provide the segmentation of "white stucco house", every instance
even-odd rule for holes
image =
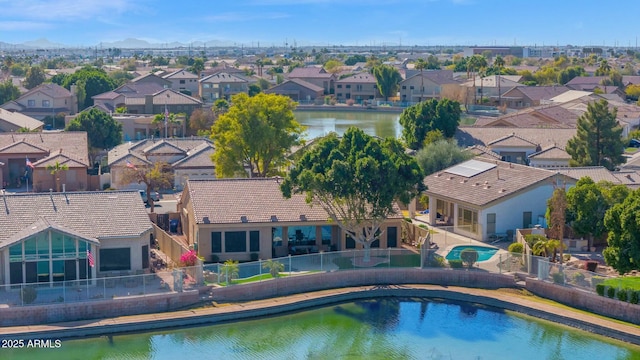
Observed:
[[[429,188],[424,192],[429,198],[429,211],[428,222],[432,225],[451,226],[454,232],[481,241],[489,241],[499,235],[513,234],[517,228],[530,228],[542,220],[546,211],[546,202],[551,196],[556,186],[573,186],[577,181],[557,172],[513,163],[478,157],[425,177],[424,183]]]

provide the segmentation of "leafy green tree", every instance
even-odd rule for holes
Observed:
[[[621,274],[627,273],[632,270],[640,270],[640,190],[635,190],[621,203],[616,204],[606,212],[604,223],[608,231],[608,246],[602,251],[607,265],[611,266]]]
[[[50,172],[50,174],[54,176],[54,178],[56,186],[56,191],[60,193],[60,178],[59,174],[60,172],[69,170],[68,165],[64,164],[60,164],[57,160],[54,164],[47,165],[46,169]]]
[[[264,262],[263,262],[262,266],[263,268],[268,270],[274,279],[275,278],[279,277],[280,272],[284,271],[285,267],[283,266],[285,265],[280,262],[272,259],[269,259]]]
[[[214,103],[211,109],[214,114],[214,115],[218,116],[224,113],[229,110],[230,105],[229,103],[226,99],[222,98],[218,98]]]
[[[589,242],[588,247],[592,246],[594,238],[598,238],[605,233],[604,218],[609,206],[606,198],[602,192],[601,187],[588,177],[583,177],[577,182],[576,186],[570,188],[567,194],[567,219],[576,234],[587,238]]]
[[[416,159],[425,176],[429,175],[470,159],[474,156],[472,153],[458,146],[455,141],[443,139],[426,145],[416,153]]]
[[[237,260],[227,259],[224,263],[220,268],[220,272],[219,277],[221,279],[225,279],[225,284],[230,285],[233,280],[238,278],[239,274],[239,263]]]
[[[422,101],[424,96],[424,85],[423,70],[427,67],[427,63],[424,59],[420,58],[416,60],[415,65],[414,64],[415,69],[420,71],[421,87],[421,94],[420,101]]]
[[[0,83],[0,105],[10,101],[14,100],[20,97],[20,91],[18,87],[14,85],[10,79]]]
[[[32,89],[38,86],[43,83],[46,79],[45,74],[43,70],[40,66],[32,66],[27,70],[26,77],[23,83],[24,87],[28,89]]]
[[[289,198],[294,194],[301,193],[306,195],[307,202],[321,206],[328,214],[330,219],[336,224],[349,236],[366,249],[365,261],[368,261],[370,245],[377,237],[378,230],[386,218],[395,213],[394,204],[396,200],[407,204],[424,189],[422,173],[415,159],[405,153],[404,148],[400,142],[391,138],[381,140],[365,134],[361,129],[350,127],[341,138],[335,133],[329,134],[304,153],[287,175],[281,187],[284,196]]]
[[[336,59],[330,59],[323,65],[324,69],[328,72],[334,74],[340,71],[343,65],[343,63]]]
[[[93,105],[93,96],[115,89],[117,85],[115,81],[108,76],[104,70],[89,66],[85,66],[79,70],[65,77],[62,86],[70,90],[71,85],[76,85],[79,91],[84,92],[84,101],[81,103],[79,98],[78,105],[81,110]]]
[[[152,196],[149,196],[153,191],[172,188],[174,183],[174,174],[170,165],[165,162],[155,162],[154,164],[149,166],[145,165],[129,167],[125,167],[122,172],[120,179],[120,183],[125,184],[133,183],[144,184],[146,188],[147,202],[149,205],[152,213],[154,210],[154,201]]]
[[[376,79],[377,83],[378,90],[385,99],[385,101],[388,101],[388,98],[396,95],[398,90],[399,84],[402,78],[399,72],[395,67],[388,65],[383,64],[373,68],[373,74]]]
[[[124,84],[135,77],[134,76],[133,74],[127,71],[119,70],[118,70],[110,73],[109,72],[109,77],[113,80],[116,85],[119,86]]]
[[[201,109],[195,109],[189,117],[189,135],[210,136],[210,131],[215,119],[215,115],[210,112],[206,112]]]
[[[626,87],[625,91],[627,99],[631,100],[636,101],[640,98],[640,85],[632,84],[631,84]]]
[[[594,75],[597,76],[605,76],[609,75],[610,71],[611,71],[611,67],[607,60],[603,59],[600,63],[600,64]]]
[[[409,148],[414,149],[420,149],[423,145],[427,132],[434,130],[440,130],[446,139],[453,137],[460,121],[461,108],[459,102],[446,99],[430,99],[405,109],[400,116],[399,122],[403,126],[402,139]]]
[[[217,177],[247,176],[246,166],[251,177],[264,177],[278,175],[283,167],[287,162],[285,154],[290,151],[291,147],[302,143],[302,134],[305,130],[295,119],[293,112],[297,104],[289,98],[281,95],[260,93],[253,97],[240,93],[232,97],[232,105],[226,113],[220,116],[213,126],[211,131],[215,149],[212,159],[215,164]]]
[[[564,187],[555,187],[552,197],[547,200],[547,210],[545,216],[549,226],[547,233],[551,239],[559,239],[559,242],[563,242],[564,238],[564,229],[566,224],[567,202],[566,193]],[[560,250],[560,264],[563,260],[563,248],[561,245]]]
[[[192,63],[188,70],[193,73],[197,75],[200,79],[200,75],[205,68],[204,59],[202,58],[195,58]]]
[[[116,121],[109,115],[100,110],[94,108],[87,111],[82,112],[70,122],[66,128],[67,131],[83,131],[87,132],[89,149],[89,153],[92,159],[100,150],[111,149],[122,142],[122,124]]]
[[[573,78],[581,76],[586,76],[586,73],[583,67],[579,66],[573,66],[565,69],[559,72],[557,78],[557,82],[562,85],[566,84],[567,83],[573,79]]]
[[[248,94],[251,98],[252,97],[260,93],[262,90],[259,85],[255,84],[250,84],[248,90]]]
[[[618,165],[626,161],[622,155],[625,147],[624,141],[621,139],[622,129],[617,123],[616,119],[617,113],[617,107],[610,111],[608,105],[608,101],[604,100],[589,103],[586,112],[577,119],[577,132],[575,136],[567,142],[566,152],[571,155],[570,166],[603,166],[612,171]]]
[[[260,78],[257,83],[259,86],[261,90],[265,90],[269,88],[271,85],[271,83],[267,80],[268,79]]]
[[[355,55],[350,56],[344,61],[345,65],[352,66],[359,62],[363,62],[363,63],[367,61],[366,57],[363,55],[357,54]]]
[[[429,55],[427,58],[426,63],[426,69],[431,70],[437,70],[441,69],[441,64],[437,57],[433,55]]]

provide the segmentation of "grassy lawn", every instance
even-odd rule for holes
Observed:
[[[609,286],[620,288],[629,288],[633,290],[640,290],[640,277],[619,277],[621,278],[608,279],[603,282],[604,285]]]
[[[462,117],[460,120],[460,125],[464,125],[469,126],[475,124],[476,120],[476,118],[470,117]]]
[[[638,148],[633,147],[629,147],[625,149],[626,154],[627,153],[631,153],[632,154],[638,151]]]

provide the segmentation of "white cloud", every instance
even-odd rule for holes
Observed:
[[[15,18],[37,20],[44,20],[60,22],[72,21],[80,19],[89,19],[108,14],[116,15],[129,11],[139,11],[144,8],[139,2],[135,3],[131,1],[123,0],[84,0],[80,1],[74,0],[24,0],[20,1],[2,1],[2,13],[4,18]]]

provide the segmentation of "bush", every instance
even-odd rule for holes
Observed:
[[[452,268],[461,268],[463,267],[463,263],[462,260],[449,260],[449,266]]]
[[[185,253],[180,256],[180,262],[182,266],[188,266],[186,267],[194,266],[197,262],[198,258],[196,252],[193,250],[189,250],[189,251]]]
[[[211,257],[211,261],[215,263],[218,263],[219,261],[219,256],[214,254]]]
[[[21,298],[23,303],[26,304],[30,304],[34,302],[36,300],[37,296],[37,292],[36,288],[28,286],[29,287],[23,287],[21,291]]]
[[[109,183],[105,183],[102,188],[104,189],[102,190],[107,190],[111,188],[111,184]]]
[[[520,243],[511,243],[508,248],[508,252],[513,253],[523,253],[524,249],[524,246]]]
[[[424,229],[428,229],[427,225],[423,224],[420,224],[419,227]]]
[[[479,255],[477,251],[473,249],[465,249],[460,252],[460,257],[462,261],[466,266],[470,268],[477,262]]]
[[[547,240],[546,236],[538,234],[528,234],[524,236],[525,240],[529,246],[529,247],[533,247],[533,244],[537,243],[539,241],[545,241]]]
[[[351,99],[347,99],[346,102],[347,105],[349,106],[353,106],[355,104],[355,100]]]
[[[595,287],[597,295],[604,296],[605,290],[605,285],[603,283],[598,283]]]
[[[607,289],[607,295],[609,298],[613,298],[615,297],[615,293],[616,289],[613,287],[609,286]]]
[[[564,274],[560,272],[558,272],[552,274],[553,283],[563,285],[564,283]]]
[[[596,272],[597,268],[599,264],[597,261],[589,260],[590,261],[586,261],[586,269],[591,272]]]
[[[434,253],[429,255],[426,260],[426,264],[424,264],[428,267],[444,267],[444,258],[441,256]]]
[[[573,279],[576,284],[579,284],[583,282],[585,278],[585,276],[583,273],[579,272],[578,272],[574,274]]]
[[[255,253],[250,253],[250,260],[253,261],[257,261],[259,258],[259,254],[254,252]]]
[[[625,302],[627,302],[628,296],[628,289],[624,288],[625,289],[619,289],[618,293],[617,291],[617,296],[618,300]]]
[[[640,291],[632,291],[631,293],[629,302],[632,304],[638,304],[640,296]]]

